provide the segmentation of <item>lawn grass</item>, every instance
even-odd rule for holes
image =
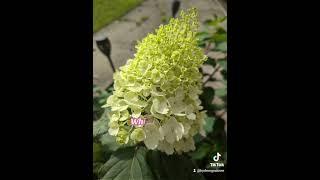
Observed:
[[[114,20],[117,19],[122,16],[130,10],[132,9],[145,0],[93,0],[93,31],[95,32],[99,30],[101,28],[110,23]]]

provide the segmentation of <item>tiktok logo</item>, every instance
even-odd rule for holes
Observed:
[[[197,172],[196,169],[193,169],[193,172],[201,173],[208,172],[212,172],[210,173],[217,172],[224,172],[224,170],[222,168],[224,167],[224,163],[222,162],[216,162],[218,161],[219,161],[222,155],[221,155],[218,151],[214,157],[213,155],[213,159],[215,162],[210,162],[210,167],[214,168],[212,169],[197,169]]]
[[[219,161],[221,155],[218,151],[217,153],[218,154],[214,156],[213,159],[215,162]]]

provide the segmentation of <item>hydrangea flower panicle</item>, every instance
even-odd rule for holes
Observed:
[[[199,70],[201,66],[207,58],[197,44],[196,34],[199,26],[197,11],[193,8],[186,11],[181,11],[179,18],[172,18],[167,25],[162,25],[156,30],[154,34],[149,34],[141,41],[136,45],[136,52],[133,59],[129,59],[126,64],[114,73],[114,89],[113,94],[107,99],[107,103],[102,107],[111,108],[109,115],[109,134],[116,137],[117,142],[124,145],[130,141],[134,143],[143,142],[148,149],[157,149],[168,154],[187,152],[195,149],[193,138],[194,135],[199,134],[205,135],[203,129],[205,113],[202,109],[201,103],[199,96],[202,92],[202,75]]]

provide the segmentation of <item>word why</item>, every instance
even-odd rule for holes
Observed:
[[[135,126],[136,127],[143,127],[146,122],[146,120],[140,117],[139,118],[135,118],[131,117],[131,125]]]

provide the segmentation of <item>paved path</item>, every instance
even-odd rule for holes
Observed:
[[[107,87],[112,81],[112,70],[107,59],[96,47],[95,40],[102,36],[103,37],[108,36],[112,44],[111,57],[116,68],[125,64],[128,58],[132,58],[135,52],[134,46],[135,46],[137,40],[140,40],[145,37],[148,33],[152,33],[159,25],[164,23],[164,20],[171,17],[171,6],[172,0],[145,0],[141,5],[132,10],[120,19],[111,23],[93,35],[93,61],[94,83],[102,87]],[[181,0],[181,9],[186,9],[192,7],[196,7],[199,12],[199,17],[201,22],[211,18],[215,15],[221,16],[226,14],[216,0]]]

